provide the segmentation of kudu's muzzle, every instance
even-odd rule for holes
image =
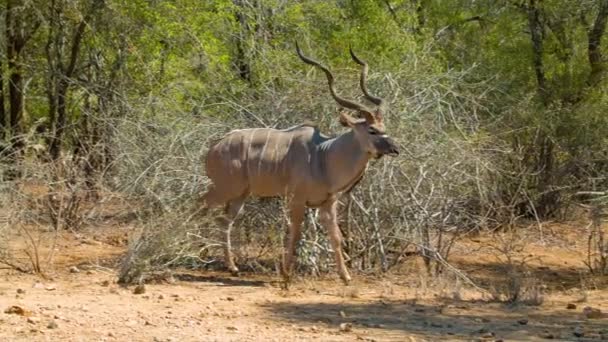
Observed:
[[[394,156],[392,157],[399,155],[399,150],[393,139],[389,137],[381,137],[383,138],[377,140],[374,144],[378,153],[378,157],[385,155]]]

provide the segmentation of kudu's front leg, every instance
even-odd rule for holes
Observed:
[[[341,244],[342,242],[342,236],[338,225],[337,214],[337,200],[335,201],[331,201],[327,203],[320,208],[320,221],[327,231],[334,253],[336,265],[339,274],[344,283],[347,284],[351,281],[351,278],[348,271],[343,257]]]
[[[285,238],[283,259],[281,273],[287,284],[290,280],[290,276],[292,271],[294,261],[296,246],[301,236],[301,227],[303,220],[306,206],[293,204],[289,208],[289,213],[290,219],[288,231]]]

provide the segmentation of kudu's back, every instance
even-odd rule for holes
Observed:
[[[206,160],[206,169],[207,175],[212,181],[216,189],[228,198],[232,198],[247,194],[258,196],[279,196],[288,194],[311,178],[311,159],[315,158],[314,147],[326,139],[320,135],[315,127],[304,125],[289,129],[281,130],[262,128],[237,130],[230,132],[209,149]]]

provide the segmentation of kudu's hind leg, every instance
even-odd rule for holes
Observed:
[[[226,197],[226,193],[219,191],[212,185],[208,191],[199,199],[199,203],[202,208],[202,212],[206,213],[209,209],[224,205],[224,214],[216,218],[216,220],[220,228],[224,230],[225,237],[224,254],[226,268],[234,275],[238,275],[238,271],[239,271],[234,262],[231,249],[231,231],[234,221],[241,209],[247,196],[246,192],[242,195],[232,199]]]
[[[327,231],[332,247],[334,251],[334,255],[339,274],[344,283],[347,284],[350,282],[351,278],[347,269],[342,252],[342,236],[338,225],[337,216],[337,201],[333,201],[324,205],[320,209],[320,221]]]
[[[234,262],[231,247],[231,230],[235,219],[238,215],[244,204],[247,195],[243,195],[236,199],[229,201],[225,208],[223,216],[218,218],[218,220],[223,228],[225,229],[225,243],[224,250],[225,262],[226,266],[231,273],[236,276],[239,271]]]
[[[301,236],[301,226],[303,221],[305,210],[305,205],[291,205],[289,209],[290,222],[287,234],[286,233],[284,248],[283,261],[281,271],[283,277],[286,282],[289,282],[293,266],[295,254],[296,246]]]

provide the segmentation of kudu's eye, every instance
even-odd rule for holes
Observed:
[[[369,130],[368,128],[368,133],[372,135],[376,135],[380,133],[376,130],[372,128],[370,128]]]

